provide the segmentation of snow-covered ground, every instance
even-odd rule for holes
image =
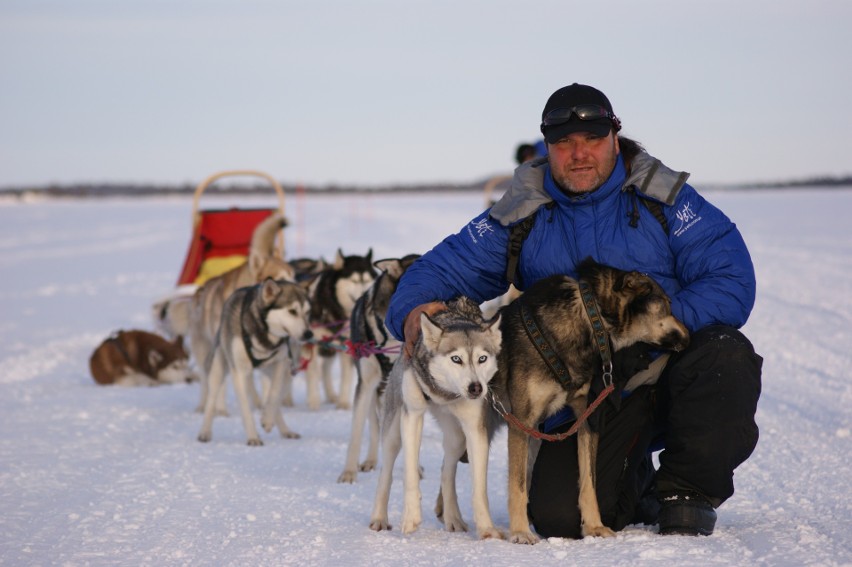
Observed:
[[[377,473],[361,473],[355,485],[336,483],[344,462],[351,415],[327,405],[316,411],[306,409],[304,380],[296,381],[297,407],[285,410],[288,423],[303,436],[296,441],[261,432],[265,447],[248,447],[237,414],[215,420],[210,444],[195,441],[202,418],[193,411],[198,401],[198,385],[129,389],[96,386],[88,373],[88,355],[111,331],[121,328],[152,329],[149,308],[154,300],[172,290],[189,242],[191,200],[178,198],[0,203],[0,565],[552,565],[852,565],[852,409],[852,191],[711,192],[708,197],[736,221],[750,247],[758,273],[757,305],[745,331],[765,358],[763,391],[757,417],[762,436],[753,457],[736,471],[736,495],[720,508],[716,531],[710,538],[660,537],[655,526],[631,526],[612,539],[550,540],[531,547],[443,531],[431,511],[439,480],[440,441],[435,424],[426,422],[423,451],[424,524],[414,535],[371,531],[368,526]],[[293,223],[286,231],[288,257],[365,253],[371,246],[377,259],[424,251],[481,211],[482,195],[468,194],[288,196],[287,212]],[[489,493],[495,524],[507,528],[505,431],[491,448]],[[257,198],[211,198],[204,206],[262,206],[272,201]],[[391,497],[390,522],[398,527],[401,514],[401,475],[398,469]],[[472,518],[467,465],[459,475],[462,513]]]

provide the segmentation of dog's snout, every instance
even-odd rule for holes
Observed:
[[[313,336],[313,332],[309,329],[307,329],[303,334],[301,339],[306,341],[312,339],[314,335]]]
[[[670,331],[661,342],[662,347],[678,352],[685,350],[688,346],[690,341],[688,332],[683,333],[676,331]]]
[[[472,382],[468,387],[468,394],[471,399],[476,399],[482,394],[483,390],[482,385],[478,382]]]

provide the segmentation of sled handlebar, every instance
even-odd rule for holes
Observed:
[[[199,203],[201,196],[204,192],[212,183],[221,178],[229,176],[250,176],[261,177],[270,183],[274,189],[277,195],[279,203],[279,211],[283,216],[285,199],[283,189],[278,181],[268,174],[264,172],[255,170],[229,170],[216,173],[208,177],[198,185],[194,193],[193,199],[192,218],[193,227],[199,220]]]

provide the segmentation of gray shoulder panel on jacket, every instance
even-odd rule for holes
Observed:
[[[543,205],[552,200],[544,189],[544,175],[547,158],[541,157],[523,164],[516,168],[510,187],[491,209],[490,216],[499,222],[502,226],[507,226],[530,215]]]
[[[642,151],[633,160],[630,174],[623,185],[625,189],[633,186],[641,193],[658,200],[668,205],[674,204],[677,195],[689,176],[688,172],[677,172],[667,167],[659,160]]]

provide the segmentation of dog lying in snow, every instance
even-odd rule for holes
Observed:
[[[189,369],[189,357],[183,346],[183,340],[180,335],[171,342],[156,334],[139,330],[119,330],[103,341],[91,355],[89,363],[91,373],[96,383],[101,385],[150,386],[163,384],[195,381],[199,378]]]

